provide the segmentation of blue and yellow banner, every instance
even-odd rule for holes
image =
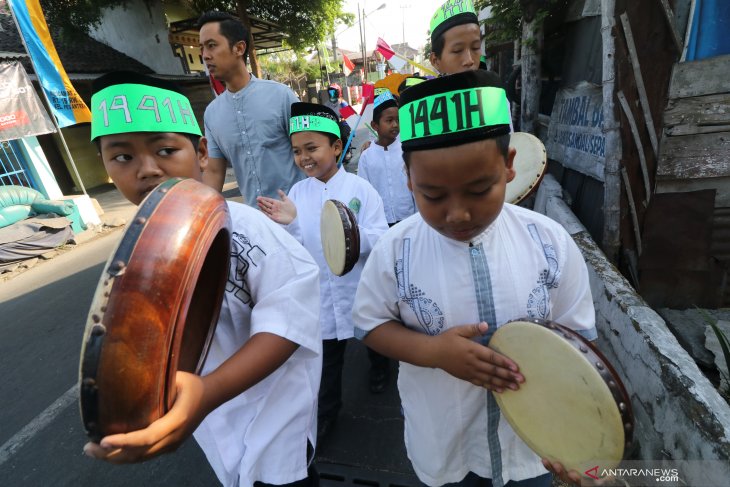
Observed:
[[[91,121],[91,113],[71,83],[62,65],[52,40],[42,9],[38,0],[9,0],[9,4],[20,28],[20,33],[24,40],[38,78],[46,94],[58,123],[61,128],[79,123]]]

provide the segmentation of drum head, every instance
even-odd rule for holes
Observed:
[[[341,276],[351,271],[359,257],[359,232],[354,214],[349,208],[339,201],[335,200],[327,200],[323,206],[320,226],[321,240],[324,256],[330,270],[334,275]]]
[[[202,367],[217,321],[230,265],[230,220],[226,203],[219,193],[194,180],[174,178],[164,182],[149,194],[141,204],[135,217],[126,228],[118,246],[103,270],[88,317],[83,341],[79,375],[81,416],[88,436],[95,442],[108,435],[143,429],[167,412],[175,399],[175,374],[179,371],[198,373]]]
[[[502,326],[494,334],[488,346],[517,362],[525,380],[518,391],[507,390],[494,395],[504,416],[521,439],[541,457],[561,462],[566,468],[582,473],[598,464],[606,468],[613,468],[621,461],[633,424],[626,429],[620,408],[629,408],[628,403],[616,402],[616,390],[612,391],[603,375],[589,357],[593,351],[583,352],[589,342],[580,340],[579,335],[566,333],[567,328],[560,327],[559,333],[539,324],[525,321],[515,321]],[[612,383],[613,389],[618,389],[617,383]]]
[[[511,135],[510,146],[515,148],[517,152],[513,165],[515,172],[515,178],[507,184],[505,198],[506,203],[517,204],[531,194],[538,186],[547,168],[547,157],[545,148],[542,142],[532,134],[521,132],[516,132]]]

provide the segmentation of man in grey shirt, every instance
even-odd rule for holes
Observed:
[[[205,183],[220,191],[224,184],[227,161],[233,166],[240,191],[246,204],[256,207],[256,197],[263,196],[278,198],[277,190],[282,189],[286,194],[294,183],[304,178],[304,174],[295,165],[289,137],[290,106],[299,99],[287,86],[273,81],[257,79],[248,72],[246,61],[248,50],[248,31],[238,20],[227,14],[219,12],[208,12],[199,18],[200,43],[203,59],[212,75],[226,84],[227,89],[207,106],[204,117],[205,135],[208,141],[209,163],[203,178]]]

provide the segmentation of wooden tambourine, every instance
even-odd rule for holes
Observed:
[[[90,309],[83,340],[79,376],[81,417],[87,434],[95,442],[108,435],[143,429],[167,412],[175,399],[175,375],[177,371],[200,372],[214,333],[225,289],[230,261],[230,218],[225,200],[218,192],[194,180],[175,178],[162,183],[145,198],[103,271]]]
[[[325,259],[331,272],[338,276],[343,276],[353,269],[359,258],[360,250],[360,236],[356,218],[353,212],[342,202],[335,200],[327,200],[323,206],[320,225],[321,241]]]
[[[583,473],[596,465],[611,469],[619,464],[632,437],[634,422],[629,396],[615,370],[603,355],[588,341],[575,331],[551,321],[525,319],[507,323],[496,330],[489,343],[489,347],[508,357],[518,364],[525,381],[516,392],[510,389],[494,394],[501,411],[519,437],[541,457],[560,462],[568,469]]]
[[[536,190],[547,169],[547,157],[545,148],[541,140],[529,133],[516,132],[511,135],[510,146],[515,148],[517,152],[513,163],[513,167],[516,173],[514,179],[506,185],[505,202],[514,204],[518,204]]]

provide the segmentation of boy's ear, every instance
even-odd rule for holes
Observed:
[[[205,172],[208,166],[209,157],[208,157],[207,140],[205,136],[200,137],[197,149],[198,164],[201,172]]]
[[[372,128],[376,130],[377,132],[378,124],[375,120],[371,120],[370,124]]]
[[[336,139],[333,145],[334,148],[337,156],[338,156],[342,153],[343,149],[343,144],[342,140],[338,138],[339,139]]]
[[[439,63],[439,58],[432,50],[429,56],[429,60],[432,66],[439,72],[440,72],[439,66],[440,62]]]
[[[514,160],[517,152],[515,148],[510,146],[508,150],[508,155],[506,160],[507,174],[507,183],[511,182],[514,178],[516,174],[514,167]]]

